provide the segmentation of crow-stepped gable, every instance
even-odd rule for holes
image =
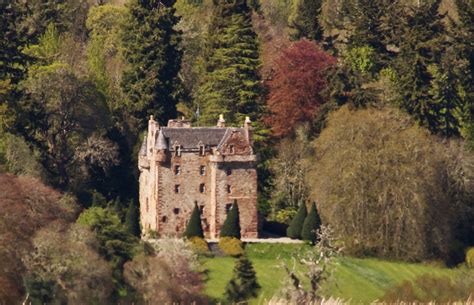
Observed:
[[[251,238],[257,237],[257,186],[256,157],[252,148],[251,122],[247,116],[242,128],[226,127],[224,118],[221,114],[216,127],[191,127],[191,122],[184,120],[170,120],[167,127],[162,127],[150,116],[148,131],[139,153],[139,162],[140,178],[139,182],[140,218],[144,237],[154,230],[159,235],[182,235],[195,205],[200,208],[202,225],[207,238],[217,238],[229,210],[234,202],[239,205],[241,232],[242,237]]]

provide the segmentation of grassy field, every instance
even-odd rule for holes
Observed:
[[[338,297],[358,303],[367,304],[383,296],[386,290],[406,280],[411,280],[420,275],[428,273],[439,276],[462,277],[465,271],[421,264],[412,264],[386,261],[375,259],[359,259],[346,257],[340,260],[332,281],[323,288],[326,294],[334,297]],[[252,300],[251,304],[264,304],[264,300],[269,299],[279,291],[285,279],[285,272],[282,267],[282,261],[290,261],[295,253],[300,253],[308,249],[308,245],[294,244],[249,244],[245,249],[256,270],[258,282],[262,287],[258,298]],[[213,299],[217,301],[222,298],[226,285],[231,277],[235,259],[227,257],[203,259],[204,267],[207,271],[206,294]]]

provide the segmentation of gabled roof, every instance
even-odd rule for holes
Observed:
[[[220,144],[224,137],[226,133],[229,129],[236,129],[234,128],[204,127],[182,128],[178,128],[163,127],[161,130],[168,143],[171,147],[170,146],[170,150],[174,150],[173,144],[177,143],[184,149],[198,149],[200,144],[212,147],[216,147]]]

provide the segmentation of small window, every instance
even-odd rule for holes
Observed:
[[[232,169],[231,168],[227,168],[226,171],[227,176],[233,175],[232,174]]]
[[[180,193],[180,185],[178,184],[176,185],[175,186],[175,193]]]
[[[234,145],[230,145],[229,148],[230,154],[234,154],[235,152]]]
[[[177,157],[181,156],[181,146],[177,145],[179,146],[175,146],[175,156],[179,156]]]
[[[206,188],[205,189],[205,185],[203,182],[201,185],[200,183],[199,189],[200,193],[204,193]]]
[[[161,223],[166,223],[167,221],[167,217],[165,216],[163,216],[161,220],[163,222]]]
[[[146,200],[146,212],[149,212],[149,201],[147,197]]]
[[[232,203],[228,203],[228,205],[227,203],[225,207],[226,211],[226,214],[229,212],[232,207]]]
[[[199,152],[200,156],[204,156],[205,154],[205,147],[204,145],[200,145],[199,148]]]
[[[181,169],[180,165],[176,165],[175,168],[175,175],[180,175],[181,173]]]
[[[229,193],[229,195],[232,191],[232,186],[231,185],[227,185],[227,193]]]
[[[204,212],[204,205],[200,205],[199,208],[199,209],[201,216]]]
[[[201,176],[205,176],[206,171],[206,167],[202,165],[201,167],[200,165],[200,174]]]
[[[174,214],[177,215],[179,214],[180,210],[179,208],[174,208],[173,211]]]

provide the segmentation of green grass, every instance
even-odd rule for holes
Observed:
[[[335,297],[338,297],[358,303],[368,304],[384,295],[386,290],[406,280],[413,280],[418,276],[427,273],[440,276],[457,277],[463,275],[460,270],[422,264],[413,264],[372,259],[360,259],[345,257],[339,260],[337,267],[333,274],[333,278],[323,287],[325,294]],[[257,298],[251,301],[251,304],[262,304],[265,299],[269,299],[280,290],[286,278],[286,274],[282,266],[282,261],[291,262],[292,257],[309,249],[309,246],[301,244],[249,244],[246,248],[246,252],[253,264],[257,274],[257,279],[262,288]],[[204,267],[207,271],[207,278],[205,286],[205,292],[208,296],[217,301],[222,300],[226,285],[231,277],[235,259],[227,257],[203,258]]]

